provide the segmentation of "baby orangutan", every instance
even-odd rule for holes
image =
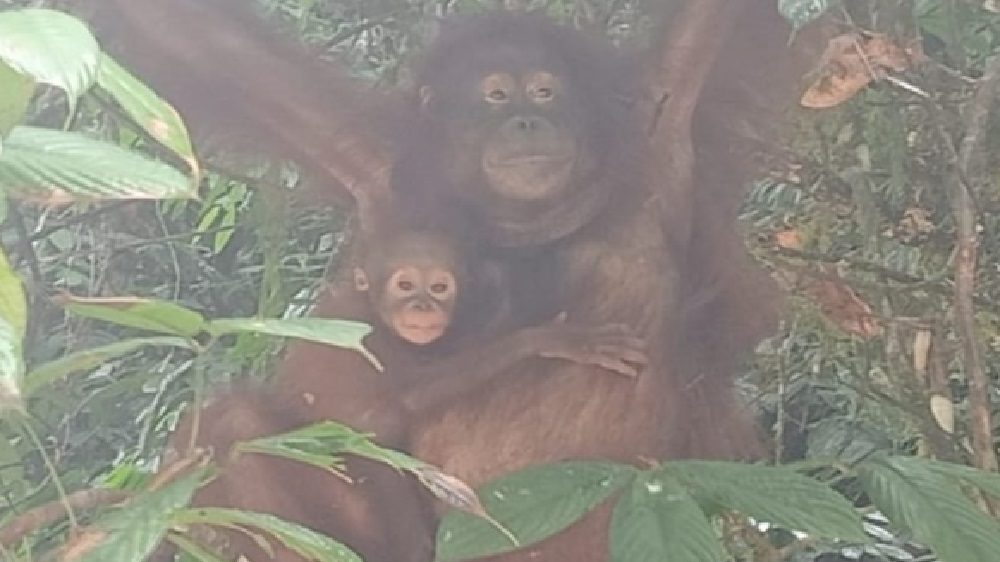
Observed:
[[[469,249],[439,231],[410,229],[370,243],[361,265],[354,270],[354,290],[367,294],[371,315],[366,319],[375,329],[368,343],[378,357],[384,358],[387,376],[396,382],[402,415],[422,415],[465,393],[477,388],[522,359],[544,357],[600,366],[611,372],[635,377],[639,365],[645,364],[644,342],[623,325],[584,327],[568,324],[563,314],[547,325],[514,328],[508,316],[508,286],[499,265],[474,257]]]
[[[431,414],[467,393],[488,392],[487,383],[521,360],[536,356],[602,366],[612,375],[634,376],[646,360],[643,342],[623,326],[577,327],[561,319],[543,326],[513,328],[507,314],[507,295],[502,271],[485,260],[477,259],[464,245],[436,230],[402,229],[391,235],[374,236],[366,242],[362,262],[354,271],[352,284],[320,296],[314,316],[330,316],[331,302],[348,300],[353,308],[336,316],[372,324],[373,330],[364,343],[385,367],[381,373],[357,351],[306,341],[292,342],[271,386],[224,394],[203,410],[197,444],[214,447],[223,471],[195,494],[194,505],[230,507],[272,514],[339,539],[369,562],[429,562],[433,559],[436,516],[417,480],[380,463],[350,456],[344,460],[350,483],[316,467],[269,455],[245,454],[229,459],[225,453],[235,442],[283,432],[324,420],[335,420],[372,435],[379,444],[407,451],[415,418]],[[258,544],[240,533],[224,532],[230,555],[262,560],[270,558]],[[170,442],[179,450],[187,443],[194,425],[191,416],[185,416]],[[275,561],[304,562],[299,555],[275,543]]]

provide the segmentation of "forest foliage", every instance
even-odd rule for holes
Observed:
[[[793,129],[782,144],[769,148],[741,213],[749,250],[788,292],[789,304],[779,333],[761,344],[739,384],[777,445],[772,459],[758,465],[674,460],[643,469],[610,463],[567,462],[527,469],[489,484],[478,495],[417,460],[378,447],[340,424],[329,423],[245,444],[244,448],[338,468],[338,454],[362,454],[410,471],[454,507],[439,538],[439,560],[457,560],[537,540],[561,529],[615,491],[625,490],[613,521],[612,560],[742,560],[899,560],[992,561],[1000,550],[999,497],[995,444],[1000,328],[1000,6],[990,0],[773,0],[796,29],[830,24],[836,31],[803,83],[800,106],[789,111]],[[315,560],[357,560],[355,555],[329,538],[261,514],[185,508],[212,465],[154,479],[160,448],[181,409],[227,383],[266,378],[285,338],[306,338],[363,352],[364,324],[302,317],[350,234],[349,210],[317,206],[293,164],[193,145],[181,114],[103,51],[88,26],[59,3],[0,0],[0,374],[0,556],[14,560],[141,560],[165,535],[197,559],[213,559],[176,529],[194,522],[267,529]],[[406,83],[406,63],[439,15],[483,8],[482,1],[259,0],[264,16],[304,41],[320,58],[333,58],[379,86]],[[650,40],[655,1],[535,1],[563,23],[598,29],[625,46]],[[516,501],[495,501],[512,488],[529,492]]]

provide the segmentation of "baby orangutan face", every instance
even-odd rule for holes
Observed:
[[[450,246],[440,239],[413,234],[408,236],[389,251],[370,256],[364,268],[357,268],[354,273],[355,289],[367,292],[381,322],[404,340],[415,345],[427,345],[439,340],[445,333],[452,322],[459,294],[457,270],[457,257]]]

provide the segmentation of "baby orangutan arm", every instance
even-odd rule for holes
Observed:
[[[638,369],[646,363],[645,342],[624,325],[608,325],[597,327],[582,327],[565,323],[564,315],[560,315],[555,322],[546,325],[519,329],[508,335],[475,345],[448,357],[407,368],[400,396],[403,407],[412,414],[419,414],[437,409],[447,402],[479,386],[522,360],[537,357],[563,359],[585,365],[598,366],[615,374],[633,377],[638,376]]]

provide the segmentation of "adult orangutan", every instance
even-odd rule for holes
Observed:
[[[687,371],[689,350],[679,345],[681,332],[684,246],[673,246],[654,200],[657,190],[647,174],[648,143],[634,106],[640,89],[633,67],[616,50],[532,14],[493,13],[455,22],[429,51],[417,76],[417,95],[412,109],[421,116],[393,169],[394,192],[402,207],[435,201],[445,221],[450,213],[463,213],[485,239],[482,250],[509,266],[522,288],[513,292],[514,310],[529,324],[563,309],[575,323],[628,323],[650,342],[648,370],[634,382],[607,377],[586,366],[535,359],[524,360],[463,401],[425,417],[412,436],[413,453],[474,485],[527,465],[557,460],[590,458],[637,462],[642,458],[739,455],[751,452],[756,442],[752,422],[741,418],[725,373],[711,384],[712,394],[700,392],[697,374]],[[508,561],[605,560],[607,552],[608,505],[580,523],[542,543],[496,558]],[[689,427],[692,410],[706,406],[718,415],[711,427]],[[555,284],[533,294],[539,269]]]

